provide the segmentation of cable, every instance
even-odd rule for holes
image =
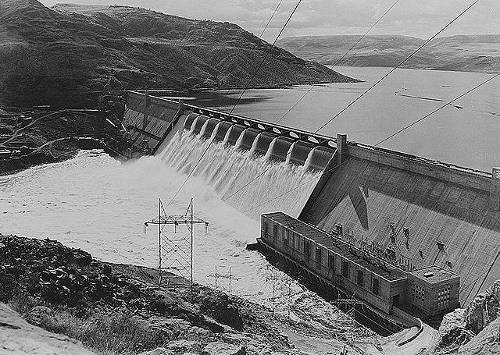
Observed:
[[[382,143],[392,138],[434,114],[461,98],[469,94],[487,83],[500,76],[500,73],[496,73],[496,74],[477,85],[471,89],[449,101],[433,111],[421,118],[415,121],[401,129],[393,133],[389,136],[373,146],[374,148],[378,146]],[[286,191],[283,193],[267,200],[260,204],[252,206],[241,212],[243,213],[251,211],[265,204],[270,201],[277,199],[296,190],[302,186],[306,183],[313,181],[313,178],[305,181],[300,185],[296,186],[296,187]],[[325,170],[323,173],[335,170],[339,168],[348,162],[348,159],[340,164],[332,168]]]
[[[402,61],[398,65],[394,67],[354,100],[352,101],[345,107],[334,116],[316,130],[314,133],[317,133],[329,124],[347,110],[353,105],[384,80],[396,70],[404,64],[423,48],[449,27],[452,24],[468,11],[476,4],[481,0],[476,0],[449,22],[435,34],[432,36],[421,45]]]
[[[486,80],[465,92],[460,95],[456,97],[452,100],[444,104],[438,108],[432,111],[418,120],[413,122],[390,135],[377,143],[376,146],[377,146],[391,139],[395,136],[410,128],[416,124],[426,119],[430,116],[453,103],[484,85],[487,83],[500,76],[500,73],[497,73]]]
[[[184,181],[180,186],[166,206],[170,206],[192,175],[201,161],[208,151],[212,144],[213,144],[214,140],[212,140],[202,154],[197,162]],[[302,0],[299,0],[287,19],[280,31],[276,37],[272,45],[273,48],[290,21],[293,15],[296,11],[299,5],[301,4]],[[269,53],[267,53],[259,65],[251,80],[252,81],[255,76],[258,72],[263,64],[266,60]],[[230,112],[231,115],[236,106],[240,101],[244,93],[248,88],[247,86],[244,90]],[[281,0],[276,9],[273,13],[271,17],[275,17],[274,16],[278,8],[281,3]],[[270,22],[270,21],[266,25],[266,29]]]
[[[371,31],[392,9],[396,4],[400,2],[400,0],[397,0],[387,9],[377,21],[373,23],[367,31],[347,50],[332,66],[335,67],[354,49]],[[300,102],[311,92],[314,87],[311,85],[309,89],[305,91],[305,93],[286,111],[276,123],[280,123]]]
[[[259,37],[262,38],[269,25],[276,14],[283,1],[284,0],[280,0],[273,13],[267,22],[262,31]]]
[[[435,34],[432,36],[418,48],[414,51],[400,63],[383,76],[369,88],[364,92],[360,96],[350,103],[332,118],[325,123],[317,129],[314,133],[317,133],[323,128],[334,120],[365,95],[380,83],[398,68],[411,58],[426,45],[429,43],[447,28],[477,3],[481,0],[475,0],[475,1],[448,23]],[[226,199],[231,197],[248,186],[256,180],[265,174],[270,168],[268,168],[244,185],[239,189],[235,192],[227,197]]]
[[[367,31],[347,50],[333,65],[334,66],[338,65],[347,55],[354,48],[359,44],[378,23],[385,17],[400,0],[397,0],[389,7],[377,21],[373,23]],[[277,124],[281,122],[287,115],[290,112],[306,97],[313,88],[312,85],[299,99],[296,103],[291,106],[279,120],[274,123]],[[222,200],[227,200],[252,183],[253,179],[251,181],[241,187],[236,191],[230,195]],[[260,177],[266,173],[270,169],[267,169],[255,178],[256,179]]]
[[[299,0],[287,19],[284,25],[281,29],[272,44],[272,48],[274,48],[278,40],[290,21],[292,17],[301,3],[302,1],[303,0]],[[237,105],[239,104],[244,94],[249,88],[249,86],[246,86],[241,93],[237,101],[233,106],[229,114],[232,114]],[[250,82],[251,85],[253,79],[255,76],[260,70],[262,66],[266,60],[269,53],[268,54],[264,56],[263,60],[260,63]]]

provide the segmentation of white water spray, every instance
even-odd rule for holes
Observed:
[[[238,149],[234,146],[225,145],[221,143],[213,143],[190,134],[187,130],[176,136],[158,155],[165,164],[176,169],[181,173],[188,174],[194,168],[192,176],[201,178],[212,187],[222,200],[253,218],[257,219],[261,213],[281,211],[297,217],[314,187],[319,177],[319,173],[309,172],[303,167],[287,163],[268,160],[266,156],[255,156],[251,152]],[[292,189],[294,193],[286,193]],[[206,149],[205,155],[201,158]]]

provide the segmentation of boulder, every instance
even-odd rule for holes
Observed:
[[[198,342],[194,341],[186,340],[176,340],[168,343],[166,346],[167,349],[172,351],[176,354],[183,353],[190,351],[191,351],[199,345]]]

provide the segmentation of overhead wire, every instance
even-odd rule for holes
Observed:
[[[262,66],[267,59],[267,58],[269,54],[268,52],[264,57],[253,76],[248,85],[244,88],[235,104],[233,106],[229,113],[230,114],[232,114],[237,105],[239,104],[244,94],[250,87],[255,76],[260,70]],[[277,42],[288,25],[291,19],[296,11],[300,5],[302,1],[303,0],[299,0],[290,14],[273,42],[271,46],[274,48]]]
[[[268,27],[271,22],[276,14],[281,5],[283,1],[284,0],[280,0],[270,18],[269,19],[261,32],[259,38],[260,36],[261,40]]]
[[[214,141],[212,140],[208,145],[186,178],[177,190],[170,200],[167,206],[171,205],[177,196],[188,181],[210,148]],[[290,21],[300,4],[301,4],[302,0],[299,0],[291,12],[272,44],[273,49],[276,43],[288,25]],[[257,74],[266,60],[270,52],[267,52],[262,60],[253,75],[250,81],[252,83],[253,79]],[[239,103],[245,91],[250,87],[248,85],[242,92],[238,100],[233,107],[230,113],[231,115],[235,108]],[[274,17],[278,9],[282,2],[281,0],[270,18]],[[271,20],[266,24],[265,28],[266,30]]]
[[[327,125],[330,123],[358,101],[369,92],[379,84],[410,59],[424,47],[428,44],[451,25],[468,11],[476,4],[481,0],[476,0],[462,11],[450,21],[435,34],[428,39],[401,62],[384,75],[373,84],[359,96],[354,100],[352,101],[338,113],[332,118],[327,121],[316,130],[313,133],[317,133]],[[271,168],[267,168],[232,194],[225,198],[225,201],[235,195],[261,177]]]
[[[462,98],[467,95],[500,76],[500,73],[497,73],[470,89],[454,98],[450,100],[446,103],[422,117],[416,120],[393,133],[383,139],[373,146],[375,148],[384,142],[395,137],[410,128],[426,119]],[[248,212],[253,210],[271,201],[275,200],[296,190],[301,187],[306,183],[312,182],[315,178],[310,179],[303,182],[303,183],[276,196],[266,200],[258,205],[251,206],[242,212]],[[349,161],[347,160],[336,166],[329,169],[325,169],[323,173],[333,171],[341,167]]]
[[[443,32],[456,21],[467,12],[475,5],[481,0],[476,0],[462,11],[455,17],[450,21],[435,34],[429,38],[409,55],[397,65],[379,79],[360,95],[356,99],[352,101],[340,111],[335,115],[316,130],[315,133],[317,133],[346,111],[353,105],[362,98],[369,92],[377,86],[395,71],[399,68],[409,60],[423,48]]]
[[[336,61],[331,67],[335,67],[340,64],[349,53],[360,43],[387,14],[400,2],[400,0],[396,0],[368,29],[363,35],[359,37],[357,41],[339,58]],[[314,86],[311,85],[308,90],[306,90],[304,94],[290,107],[275,123],[280,123],[299,103],[313,90]]]
[[[339,58],[333,66],[338,65],[347,55],[349,53],[368,35],[371,31],[395,6],[400,0],[397,0],[380,16],[358,40]],[[297,102],[291,106],[279,120],[273,123],[277,124],[281,122],[305,97],[307,95],[310,93],[314,86],[311,85],[309,89],[305,91],[305,92]],[[260,174],[246,184],[240,187],[239,189],[223,199],[226,200],[232,197],[252,183],[252,182],[265,174],[270,168],[265,170]]]

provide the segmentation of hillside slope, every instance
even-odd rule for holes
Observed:
[[[36,326],[30,324],[23,319],[19,314],[3,303],[0,303],[0,353],[6,355],[40,354],[63,355],[90,355],[95,353],[88,350],[79,342],[64,335],[51,333]]]
[[[372,66],[391,67],[397,65],[420,46],[425,43],[423,39],[405,36],[367,36],[338,64],[339,59],[353,46],[360,37],[359,35],[344,35],[340,36],[313,36],[284,38],[278,42],[279,46],[307,60],[314,60],[326,65],[331,65],[335,64],[349,66]],[[461,35],[448,37],[436,38],[423,48],[402,67],[408,68],[419,68],[457,71],[496,72],[500,70],[500,35]]]
[[[133,88],[162,88],[185,89],[200,87],[284,86],[283,85],[352,80],[316,63],[305,61],[279,48],[275,48],[234,24],[208,21],[191,20],[139,8],[116,6],[107,7],[97,6],[58,5],[50,9],[35,0],[0,0],[0,101],[12,104],[48,103],[66,105],[71,101],[75,101],[83,93],[94,90]]]

